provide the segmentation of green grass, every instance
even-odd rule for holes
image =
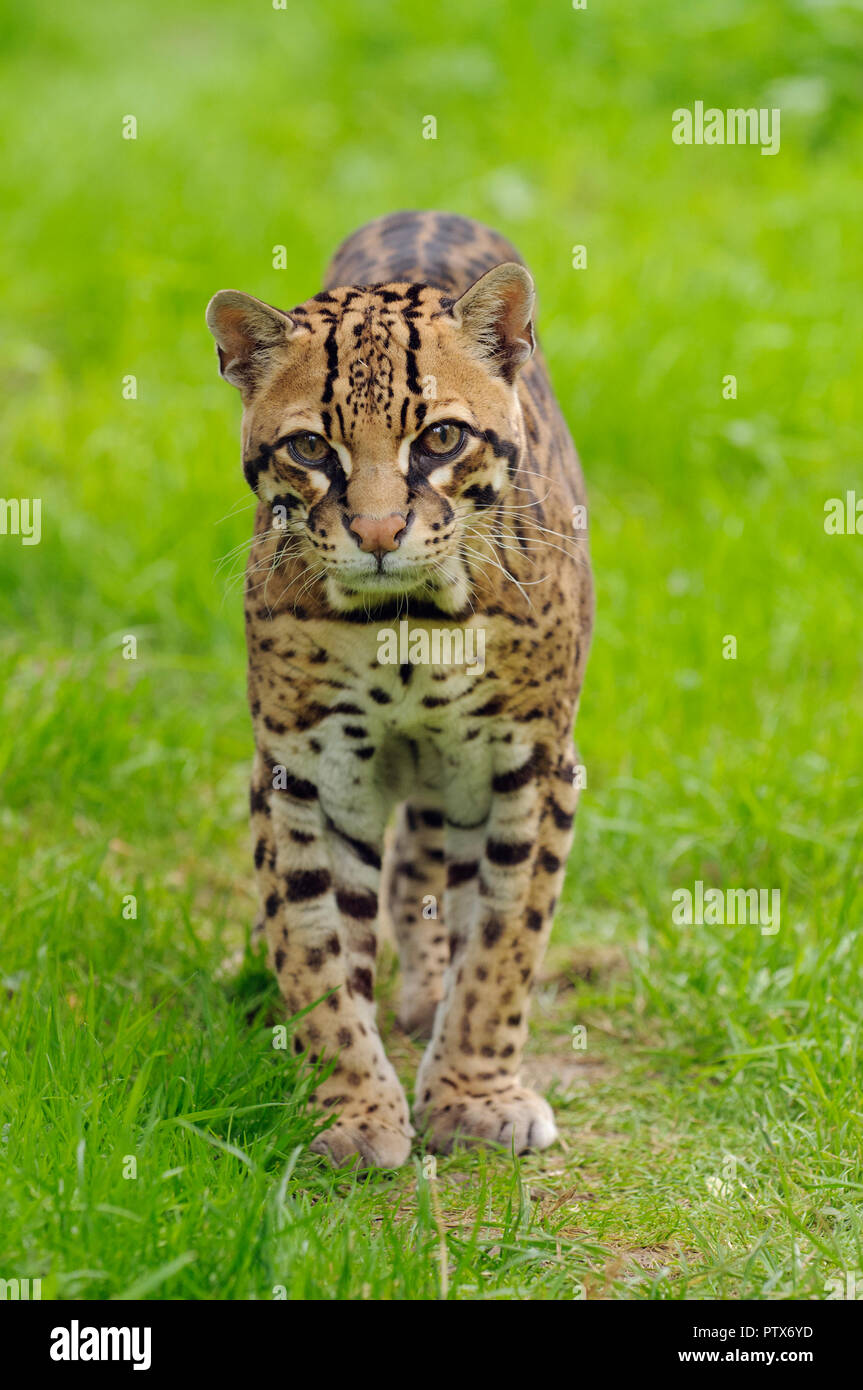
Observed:
[[[327,1298],[822,1298],[826,1279],[863,1267],[860,1059],[863,538],[824,534],[824,501],[862,487],[860,389],[863,373],[858,6],[756,0],[617,7],[490,3],[239,6],[226,0],[48,6],[5,11],[1,199],[7,214],[0,319],[3,496],[43,498],[42,544],[0,535],[0,915],[2,919],[0,1277],[42,1277],[44,1297]],[[217,564],[250,531],[250,502],[238,466],[238,400],[219,380],[202,310],[216,288],[235,286],[287,307],[315,291],[332,247],[360,221],[401,206],[445,207],[496,223],[519,244],[538,278],[543,343],[588,473],[599,611],[578,734],[589,777],[563,903],[534,1014],[531,1062],[560,1111],[562,1146],[524,1161],[472,1152],[389,1175],[335,1175],[306,1149],[319,1121],[303,1106],[310,1082],[291,1052],[272,1047],[279,1001],[253,961],[228,984],[216,970],[245,936],[253,908],[244,787],[251,746],[236,561]],[[672,145],[671,110],[699,99],[720,106],[782,106],[781,152]],[[671,925],[671,893],[700,879],[717,886],[781,888],[781,930]],[[386,964],[381,1011],[408,1082],[418,1050],[392,1032],[392,961]],[[575,243],[588,246],[587,270],[570,268]],[[438,140],[420,138],[424,115],[437,116]],[[138,140],[120,138],[125,115],[137,115]],[[273,246],[287,246],[288,270],[272,269]],[[137,636],[137,660],[122,659],[124,635]],[[737,400],[721,398],[726,374],[738,377]],[[587,1027],[586,1051],[572,1049],[574,1025]],[[737,660],[722,659],[725,635],[737,636]]]

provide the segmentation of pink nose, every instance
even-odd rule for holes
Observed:
[[[399,537],[406,525],[406,518],[401,514],[395,512],[381,519],[361,515],[353,518],[350,524],[350,530],[359,540],[360,549],[365,552],[395,551],[400,545]]]

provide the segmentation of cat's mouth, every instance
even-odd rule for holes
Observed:
[[[352,565],[332,566],[328,577],[340,588],[351,594],[380,594],[409,593],[429,586],[432,570],[428,564],[404,562],[395,565],[390,557],[386,556],[374,566],[364,567]]]

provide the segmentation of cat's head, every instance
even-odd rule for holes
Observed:
[[[515,388],[516,373],[533,352],[533,284],[526,270],[514,262],[492,268],[456,300],[429,286],[398,283],[328,290],[287,313],[231,289],[218,292],[207,307],[207,322],[217,344],[222,376],[240,390],[243,399],[242,456],[246,479],[262,501],[273,509],[274,524],[291,532],[299,555],[326,580],[328,598],[336,608],[347,609],[401,593],[439,596],[447,607],[461,607],[470,589],[468,553],[476,548],[477,513],[485,520],[507,487],[521,447],[522,420]]]

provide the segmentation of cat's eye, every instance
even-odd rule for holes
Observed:
[[[454,457],[463,448],[468,432],[457,422],[445,421],[433,425],[426,429],[417,441],[418,448],[424,455],[442,459]]]
[[[287,441],[288,450],[296,460],[304,464],[311,465],[322,462],[328,457],[331,451],[328,442],[321,435],[308,431],[301,431],[290,436]]]

